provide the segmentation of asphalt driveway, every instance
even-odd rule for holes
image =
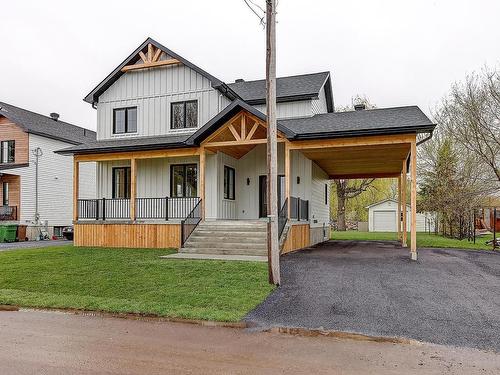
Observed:
[[[496,253],[443,249],[419,249],[419,262],[410,262],[407,250],[392,242],[330,241],[311,250],[299,252],[282,257],[282,285],[246,317],[247,322],[259,327],[282,326],[331,329],[379,336],[402,337],[440,344],[490,349],[500,352],[500,254]]]

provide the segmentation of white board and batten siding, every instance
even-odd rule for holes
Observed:
[[[171,103],[181,101],[198,100],[198,127],[202,126],[231,102],[217,90],[213,88],[209,80],[197,72],[183,65],[175,65],[148,69],[130,71],[124,74],[107,90],[100,96],[97,106],[97,132],[99,140],[139,136],[158,136],[186,132],[186,130],[170,129],[170,121]],[[113,109],[137,106],[137,133],[113,135]],[[190,129],[191,133],[197,129]]]
[[[387,199],[368,206],[368,224],[370,232],[397,232],[398,215],[397,214],[397,201],[391,199]],[[435,213],[417,213],[417,232],[429,231],[433,232],[435,228]],[[410,205],[407,205],[407,219],[408,231],[411,231],[411,222],[410,217],[411,213],[411,209]]]
[[[320,91],[317,99],[312,99],[311,101],[312,109],[312,113],[315,114],[319,114],[326,113],[328,112],[327,107],[326,96],[325,91],[323,86]]]
[[[29,141],[30,157],[29,166],[5,171],[7,173],[21,176],[21,210],[19,224],[31,225],[35,218],[36,196],[35,192],[36,182],[36,165],[31,150],[39,147],[44,154],[39,158],[39,175],[38,180],[39,212],[41,223],[47,222],[49,227],[58,226],[67,226],[72,224],[73,216],[73,158],[57,154],[53,152],[72,146],[71,144],[45,137],[29,134]],[[80,198],[94,198],[96,189],[96,163],[81,163],[80,168]]]

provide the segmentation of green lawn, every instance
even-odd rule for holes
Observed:
[[[465,240],[452,239],[437,235],[418,232],[417,235],[417,247],[427,247],[450,248],[485,250],[492,250],[492,245],[486,245],[485,242],[492,239],[492,235],[480,237],[476,237],[476,244]],[[391,232],[369,232],[347,231],[343,232],[333,231],[331,233],[331,238],[337,240],[379,240],[383,241],[388,240],[397,240],[397,233]],[[408,246],[410,243],[410,233],[408,233]]]
[[[96,248],[58,247],[0,252],[0,304],[10,304],[28,307],[71,308],[112,312],[141,313],[172,317],[225,321],[239,321],[249,311],[261,302],[274,288],[268,284],[267,263],[163,259],[158,258],[174,251],[171,250],[131,249],[98,249]]]

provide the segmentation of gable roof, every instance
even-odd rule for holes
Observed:
[[[416,106],[387,108],[319,114],[310,117],[279,120],[280,124],[296,134],[295,139],[311,139],[386,134],[397,134],[415,132],[428,132],[433,131],[436,125],[432,123],[426,115]]]
[[[283,102],[300,100],[318,98],[321,89],[325,86],[325,90],[328,112],[333,112],[333,99],[330,74],[329,72],[320,72],[308,74],[283,77],[278,77],[276,81],[277,98],[277,102]],[[252,105],[265,104],[266,100],[266,79],[261,80],[245,81],[232,83],[227,85],[243,99],[243,100]]]
[[[213,88],[218,90],[232,100],[238,97],[226,84],[186,59],[167,48],[153,39],[149,37],[135,50],[99,84],[84,98],[84,101],[92,104],[97,102],[100,95],[104,92],[125,73],[121,69],[127,65],[135,63],[140,60],[139,52],[146,52],[149,43],[155,47],[163,51],[168,55],[180,61],[184,65],[199,73],[210,81]]]
[[[22,128],[25,132],[73,144],[79,144],[87,142],[95,141],[96,137],[96,132],[59,120],[55,120],[50,117],[46,116],[24,109],[2,102],[0,102],[0,115],[7,118]]]
[[[188,138],[187,143],[191,145],[197,145],[218,129],[241,110],[245,110],[265,122],[267,117],[260,111],[245,102],[238,99],[234,101]],[[278,130],[285,134],[288,137],[293,137],[296,135],[278,122],[277,126]]]

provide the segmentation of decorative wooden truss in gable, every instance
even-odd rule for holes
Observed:
[[[182,63],[178,60],[173,58],[169,58],[161,49],[157,48],[150,43],[149,42],[147,52],[145,53],[141,51],[138,54],[141,60],[137,63],[125,66],[120,70],[123,72],[134,70],[149,68],[168,65],[178,64]]]
[[[223,125],[203,142],[202,145],[206,150],[214,152],[221,151],[237,159],[241,158],[259,144],[265,144],[267,141],[267,126],[265,122],[248,112],[242,110]],[[286,139],[282,133],[278,132],[278,142],[284,142]]]

